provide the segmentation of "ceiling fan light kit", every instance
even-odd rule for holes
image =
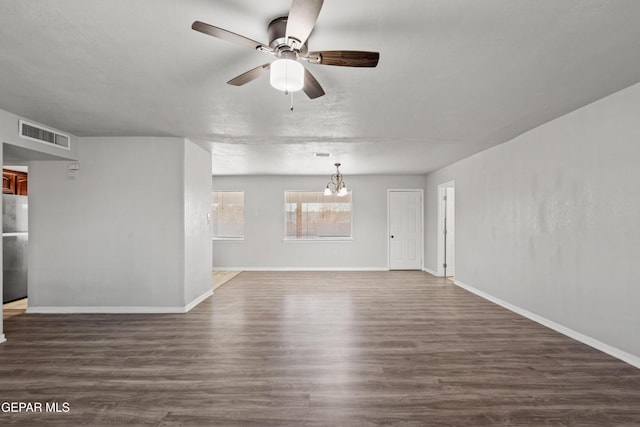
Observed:
[[[270,82],[271,86],[278,90],[282,91],[286,93],[292,92],[296,92],[302,89],[304,85],[304,67],[298,62],[296,60],[283,58],[285,59],[276,59],[270,66]]]
[[[213,26],[196,20],[192,26],[193,30],[230,42],[252,48],[258,51],[270,54],[278,58],[274,62],[261,65],[238,76],[226,82],[231,85],[241,86],[262,76],[266,71],[270,69],[270,83],[276,89],[286,93],[303,90],[310,99],[315,99],[326,94],[315,78],[299,61],[304,60],[312,64],[352,67],[376,67],[379,59],[379,52],[357,51],[320,51],[310,52],[307,45],[307,40],[314,27],[323,4],[323,0],[293,0],[288,17],[278,17],[271,21],[268,27],[269,44],[267,45],[218,27]]]

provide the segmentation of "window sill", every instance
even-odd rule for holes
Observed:
[[[214,237],[213,236],[212,241],[219,241],[238,242],[244,242],[245,240],[245,238],[230,238],[218,237]]]

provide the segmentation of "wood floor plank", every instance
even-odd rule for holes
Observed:
[[[212,273],[212,286],[214,290],[219,287],[226,283],[232,279],[240,273],[240,271],[216,271]]]
[[[7,319],[24,313],[27,307],[28,302],[27,297],[19,300],[3,304],[3,319]]]
[[[82,425],[333,426],[422,425],[607,426],[640,426],[640,370],[492,304],[445,281],[423,272],[243,272],[188,314],[146,315],[46,315],[24,314],[5,319],[4,328],[8,341],[0,346],[0,402],[69,402],[69,413],[0,413],[0,425]]]

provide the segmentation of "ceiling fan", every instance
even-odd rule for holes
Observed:
[[[270,82],[273,87],[286,93],[302,90],[311,100],[324,95],[324,90],[315,78],[299,61],[304,60],[312,64],[354,67],[376,67],[379,59],[379,52],[341,50],[325,51],[308,51],[307,40],[316,22],[324,0],[293,0],[288,16],[274,19],[268,26],[269,45],[264,44],[221,28],[198,21],[193,22],[192,29],[223,40],[245,46],[275,56],[275,61],[261,65],[241,74],[227,82],[229,85],[241,86],[258,78],[270,70]]]

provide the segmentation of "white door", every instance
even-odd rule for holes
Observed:
[[[389,256],[389,269],[394,270],[422,270],[422,217],[422,190],[389,190],[388,204]]]

